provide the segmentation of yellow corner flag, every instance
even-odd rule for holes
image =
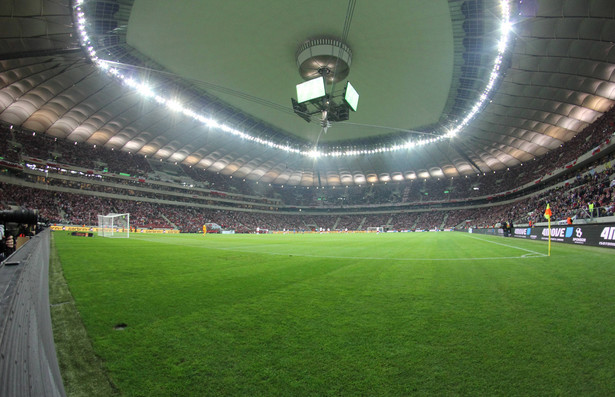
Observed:
[[[547,203],[547,207],[545,211],[544,216],[548,221],[548,256],[550,256],[551,252],[551,227],[550,223],[552,214],[549,203],[548,205]]]
[[[550,220],[551,216],[552,216],[552,212],[548,203],[545,211],[544,216],[546,219]]]

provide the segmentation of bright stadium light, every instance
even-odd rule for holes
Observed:
[[[358,92],[356,90],[351,84],[352,83],[348,82],[345,90],[344,99],[348,104],[353,111],[356,111],[358,106],[359,96]]]
[[[147,82],[137,80],[133,77],[125,75],[116,68],[110,66],[113,62],[99,58],[97,50],[88,33],[88,23],[83,8],[84,0],[74,0],[74,15],[76,23],[76,31],[79,36],[81,45],[84,49],[93,63],[103,71],[118,79],[127,86],[135,90],[145,98],[152,99],[156,102],[197,121],[209,128],[214,128],[224,133],[238,137],[268,147],[312,158],[325,157],[355,156],[378,153],[385,153],[411,149],[422,145],[439,142],[456,136],[477,116],[494,89],[497,81],[501,77],[500,70],[504,56],[509,46],[509,37],[513,30],[512,23],[510,19],[511,8],[508,0],[499,0],[501,14],[500,29],[497,51],[488,81],[477,101],[461,121],[456,126],[449,126],[446,132],[437,134],[437,137],[427,140],[423,139],[418,141],[410,140],[403,144],[397,144],[388,146],[366,147],[359,149],[355,147],[339,148],[323,151],[317,149],[307,150],[285,144],[280,144],[263,138],[255,137],[215,120],[206,117],[195,110],[182,105],[180,100],[171,98],[153,90]],[[347,91],[345,99],[355,111],[358,103],[358,94]]]
[[[297,102],[301,103],[312,100],[318,98],[324,97],[326,93],[325,88],[325,84],[324,79],[321,75],[320,77],[310,80],[300,84],[296,85],[297,97]]]

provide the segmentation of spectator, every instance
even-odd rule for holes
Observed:
[[[15,242],[12,235],[10,234],[8,234],[6,238],[5,244],[6,248],[6,255],[7,257],[11,255],[15,250]]]

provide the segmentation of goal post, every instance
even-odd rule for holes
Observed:
[[[98,236],[104,237],[123,238],[129,238],[130,232],[130,214],[128,213],[119,214],[113,213],[105,215],[98,215]]]

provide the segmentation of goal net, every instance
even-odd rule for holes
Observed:
[[[122,214],[117,214],[111,213],[107,215],[98,215],[98,236],[107,237],[124,238],[128,238],[130,233],[130,214],[126,213]]]

